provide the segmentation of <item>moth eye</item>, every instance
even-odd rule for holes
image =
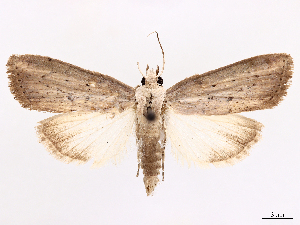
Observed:
[[[161,87],[163,83],[163,79],[160,77],[159,76],[157,82]]]
[[[142,85],[145,85],[145,78],[143,77],[141,81]]]

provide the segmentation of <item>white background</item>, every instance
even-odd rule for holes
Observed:
[[[1,98],[0,113],[0,224],[196,224],[300,224],[300,187],[299,178],[300,166],[299,121],[300,109],[299,105],[300,73],[300,1],[253,0],[249,1],[155,1],[95,1],[63,0],[41,1],[0,0],[0,94]],[[137,162],[135,150],[131,150],[124,161],[118,166],[111,165],[95,170],[90,168],[91,163],[81,166],[63,163],[54,159],[38,141],[34,128],[39,121],[54,114],[30,111],[21,107],[9,91],[5,65],[10,54],[37,54],[59,59],[84,68],[110,75],[134,87],[140,83],[141,77],[136,65],[139,60],[143,72],[148,62],[151,68],[162,64],[162,56],[155,35],[147,36],[151,31],[158,31],[165,53],[166,64],[164,74],[164,87],[168,88],[185,77],[215,69],[255,55],[271,53],[289,53],[294,59],[294,73],[291,86],[283,102],[274,109],[245,113],[243,114],[262,122],[265,126],[262,140],[252,148],[251,155],[241,162],[232,167],[203,170],[195,167],[189,168],[179,165],[170,153],[170,146],[166,148],[165,181],[158,186],[153,197],[146,196],[142,177],[136,178]],[[261,217],[270,217],[272,212],[294,218],[294,220],[262,220]]]

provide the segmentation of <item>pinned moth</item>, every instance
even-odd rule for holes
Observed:
[[[80,164],[94,159],[93,166],[97,167],[105,164],[110,161],[118,162],[124,155],[129,137],[135,133],[138,150],[138,176],[140,167],[143,171],[145,188],[147,195],[151,194],[159,182],[158,176],[162,173],[164,178],[164,158],[166,141],[170,141],[173,154],[179,160],[188,163],[206,167],[210,164],[217,166],[233,165],[249,155],[249,148],[259,140],[262,124],[254,120],[237,114],[241,112],[274,108],[280,102],[286,94],[292,74],[293,64],[291,56],[287,54],[270,54],[257,56],[199,75],[195,75],[183,80],[166,90],[162,86],[163,82],[162,75],[165,63],[163,50],[156,31],[158,41],[163,53],[163,67],[161,71],[152,69],[147,66],[145,76],[139,69],[143,76],[141,85],[133,88],[109,76],[83,69],[73,65],[52,58],[36,55],[12,55],[9,59],[7,65],[10,82],[10,89],[15,98],[24,108],[46,112],[63,113],[41,121],[37,127],[37,131],[40,141],[55,158],[67,163],[74,162]]]

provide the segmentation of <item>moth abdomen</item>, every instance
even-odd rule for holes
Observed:
[[[148,137],[148,133],[145,133],[141,139],[142,140],[139,145],[139,150],[141,154],[140,157],[141,168],[143,169],[144,179],[145,188],[147,193],[147,195],[149,195],[153,192],[159,181],[158,175],[160,174],[160,170],[162,169],[162,162],[163,158],[162,155],[164,151],[164,146],[160,146],[162,145],[158,141],[162,138],[159,134],[155,137]],[[160,132],[159,131],[157,125],[156,128],[156,133]]]

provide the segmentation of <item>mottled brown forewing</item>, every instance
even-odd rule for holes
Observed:
[[[167,90],[166,97],[168,104],[173,108],[175,112],[183,114],[216,115],[222,115],[230,113],[237,113],[241,112],[272,108],[278,104],[286,94],[286,91],[289,85],[289,80],[292,75],[293,62],[291,56],[287,54],[268,54],[250,58],[200,75],[195,75],[179,82]]]
[[[33,110],[43,111],[59,113],[63,112],[80,111],[98,111],[106,112],[113,108],[119,110],[120,112],[129,107],[134,103],[134,89],[127,85],[109,76],[87,70],[81,68],[52,58],[36,55],[12,55],[9,59],[7,64],[10,82],[10,88],[15,97],[23,107]]]

